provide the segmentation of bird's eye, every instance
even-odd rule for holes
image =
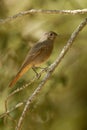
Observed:
[[[54,33],[50,33],[50,36],[54,35],[52,34]]]

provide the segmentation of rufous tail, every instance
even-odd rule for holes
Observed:
[[[25,73],[31,68],[31,64],[27,65],[21,68],[20,70],[14,78],[9,85],[9,87],[11,87],[16,84],[16,83],[23,75]]]

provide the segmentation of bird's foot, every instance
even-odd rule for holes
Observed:
[[[46,73],[48,71],[48,67],[43,67],[45,68],[39,68],[45,71]]]
[[[41,77],[41,73],[40,75],[36,70],[38,67],[32,67],[32,68],[35,73],[37,78],[39,79]]]

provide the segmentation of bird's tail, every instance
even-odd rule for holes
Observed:
[[[21,77],[22,77],[24,73],[25,73],[31,68],[31,64],[29,64],[21,68],[17,74],[14,78],[9,85],[9,87],[12,87],[20,78]]]

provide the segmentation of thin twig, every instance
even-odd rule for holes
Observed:
[[[26,84],[19,88],[18,88],[8,95],[5,101],[5,113],[7,113],[8,112],[7,105],[8,100],[15,94],[23,90],[28,87],[35,81],[45,72],[46,72],[47,68],[45,70],[45,68],[41,70],[38,74],[38,77],[37,75],[33,76],[35,77],[31,79],[29,83]],[[10,114],[10,111],[9,112]],[[5,114],[4,113],[4,115],[5,115]]]
[[[48,80],[55,69],[59,64],[65,55],[68,51],[71,46],[81,30],[86,26],[87,22],[87,17],[85,20],[80,23],[80,24],[72,34],[66,45],[65,45],[60,54],[57,58],[53,64],[52,63],[48,70],[46,75],[44,77],[41,82],[30,97],[28,99],[25,106],[21,116],[19,119],[18,123],[15,129],[16,130],[21,130],[21,129],[23,122],[24,119],[27,111],[29,110],[30,106],[31,103],[36,96],[40,92],[42,88]]]
[[[20,88],[18,88],[12,92],[12,93],[8,95],[5,101],[5,112],[4,113],[0,115],[0,118],[2,118],[14,111],[16,109],[22,106],[25,102],[26,101],[21,102],[17,104],[12,108],[10,109],[12,110],[8,110],[7,107],[7,103],[9,99],[10,98],[15,94],[30,86],[33,82],[37,80],[43,73],[47,71],[47,68],[42,69],[38,74],[38,77],[36,74],[35,76],[32,80],[31,78],[31,81],[28,83],[24,85]]]
[[[49,15],[56,14],[62,14],[66,15],[73,14],[71,15],[82,14],[87,14],[87,9],[83,9],[73,10],[49,10],[35,9],[31,9],[31,10],[20,12],[14,15],[4,19],[0,19],[0,24],[2,24],[15,20],[17,18],[30,14],[41,14],[39,13],[44,14],[51,14]]]
[[[20,107],[24,104],[26,103],[26,101],[22,101],[24,102],[21,102],[15,105],[16,106],[10,109],[12,110],[8,110],[4,113],[0,115],[0,118],[2,118],[6,116],[7,115],[8,115],[16,109]]]

